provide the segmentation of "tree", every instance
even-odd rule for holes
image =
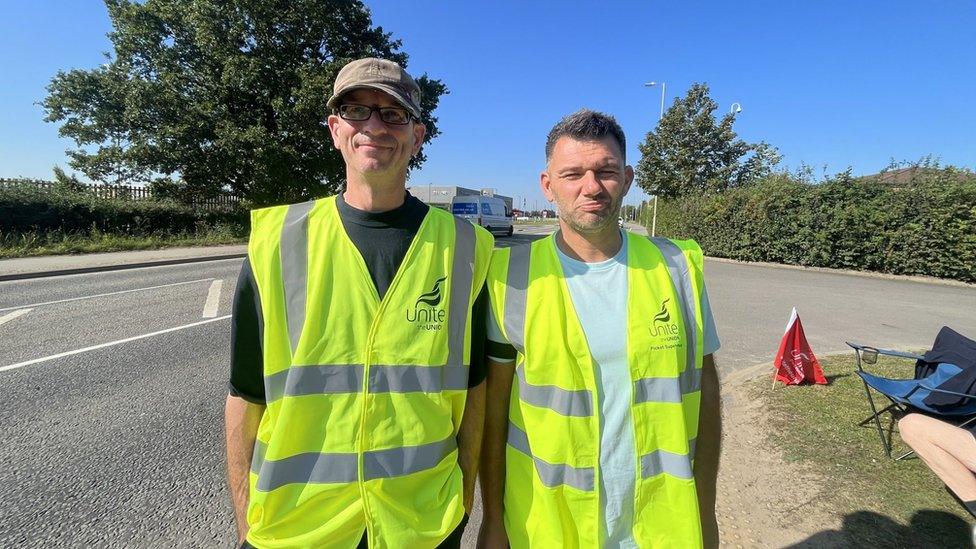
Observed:
[[[58,190],[68,192],[83,192],[86,186],[73,174],[69,176],[63,169],[56,165],[53,169],[53,173],[55,182],[55,186]]]
[[[52,79],[44,105],[46,121],[60,123],[59,134],[73,139],[78,148],[68,151],[71,166],[92,179],[117,182],[150,181],[166,195],[188,198],[214,196],[226,189],[259,205],[297,201],[336,192],[344,183],[345,172],[340,153],[333,147],[326,122],[326,103],[339,68],[352,59],[368,56],[387,58],[406,66],[407,57],[391,34],[372,25],[370,13],[360,0],[105,0],[114,29],[108,34],[114,49],[103,66],[94,69],[61,71]],[[426,142],[440,134],[433,112],[447,86],[425,74],[417,79],[422,91],[422,120],[427,126]],[[423,151],[410,163],[415,169],[426,160]]]
[[[739,139],[733,129],[735,114],[726,114],[719,123],[713,114],[718,105],[709,97],[709,88],[705,83],[695,83],[684,97],[677,99],[665,113],[655,130],[648,133],[644,142],[639,147],[642,156],[636,169],[637,182],[649,194],[668,197],[719,191],[743,185],[755,179],[769,174],[781,158],[776,148],[764,142],[751,144]]]
[[[619,215],[626,221],[638,220],[639,211],[644,206],[643,202],[640,206],[638,206],[627,204],[622,205]]]

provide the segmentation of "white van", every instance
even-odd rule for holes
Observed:
[[[513,235],[513,221],[512,212],[508,210],[503,199],[487,196],[472,195],[468,196],[457,196],[453,198],[451,212],[455,215],[485,228],[490,232],[508,236]]]

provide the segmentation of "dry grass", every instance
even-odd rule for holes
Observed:
[[[782,450],[786,460],[802,462],[829,479],[822,488],[822,505],[843,518],[843,536],[855,547],[971,547],[969,528],[971,518],[944,489],[943,483],[918,459],[894,461],[886,456],[873,423],[859,428],[858,423],[871,414],[863,383],[856,374],[853,353],[848,356],[833,356],[821,361],[829,381],[827,386],[771,386],[769,379],[756,382],[752,389],[753,396],[767,402],[766,414],[773,427],[772,441]],[[864,366],[873,373],[892,378],[912,378],[913,361],[883,358],[877,365]],[[893,455],[900,455],[908,449],[899,439],[895,427]],[[876,406],[883,407],[888,400],[874,392]],[[890,416],[886,415],[882,426],[894,425]]]

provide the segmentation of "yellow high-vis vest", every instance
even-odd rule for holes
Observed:
[[[334,197],[311,202],[254,210],[248,253],[261,301],[264,322],[263,349],[266,408],[259,427],[251,469],[247,540],[257,548],[356,547],[365,531],[370,547],[434,547],[451,533],[463,518],[462,474],[457,461],[456,440],[465,404],[470,359],[471,309],[486,276],[493,240],[487,232],[436,208],[430,208],[384,298],[380,300],[362,257],[343,229]]]
[[[492,307],[499,327],[518,352],[510,404],[503,520],[513,548],[594,548],[602,546],[599,478],[601,429],[595,367],[561,267],[553,235],[525,246],[494,250],[487,280]],[[702,546],[701,524],[692,465],[698,427],[703,341],[703,321],[701,311],[703,256],[696,242],[644,237],[627,232],[627,354],[632,383],[630,393],[605,396],[630,400],[635,444],[635,494],[632,536],[641,547],[693,548]]]

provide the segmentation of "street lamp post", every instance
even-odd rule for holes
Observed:
[[[739,113],[742,112],[742,108],[740,104],[737,102],[735,102],[731,105],[730,110],[730,114],[734,115]]]
[[[660,84],[661,90],[660,110],[659,121],[663,118],[666,89],[666,82],[660,82],[652,81],[644,84],[645,87],[654,87]],[[654,196],[654,201],[652,219],[651,237],[655,236],[656,230],[656,220],[658,197],[656,193]]]
[[[665,97],[666,93],[666,82],[661,82],[652,81],[644,84],[645,87],[654,87],[660,84],[661,88],[660,113],[659,120],[663,118]]]

